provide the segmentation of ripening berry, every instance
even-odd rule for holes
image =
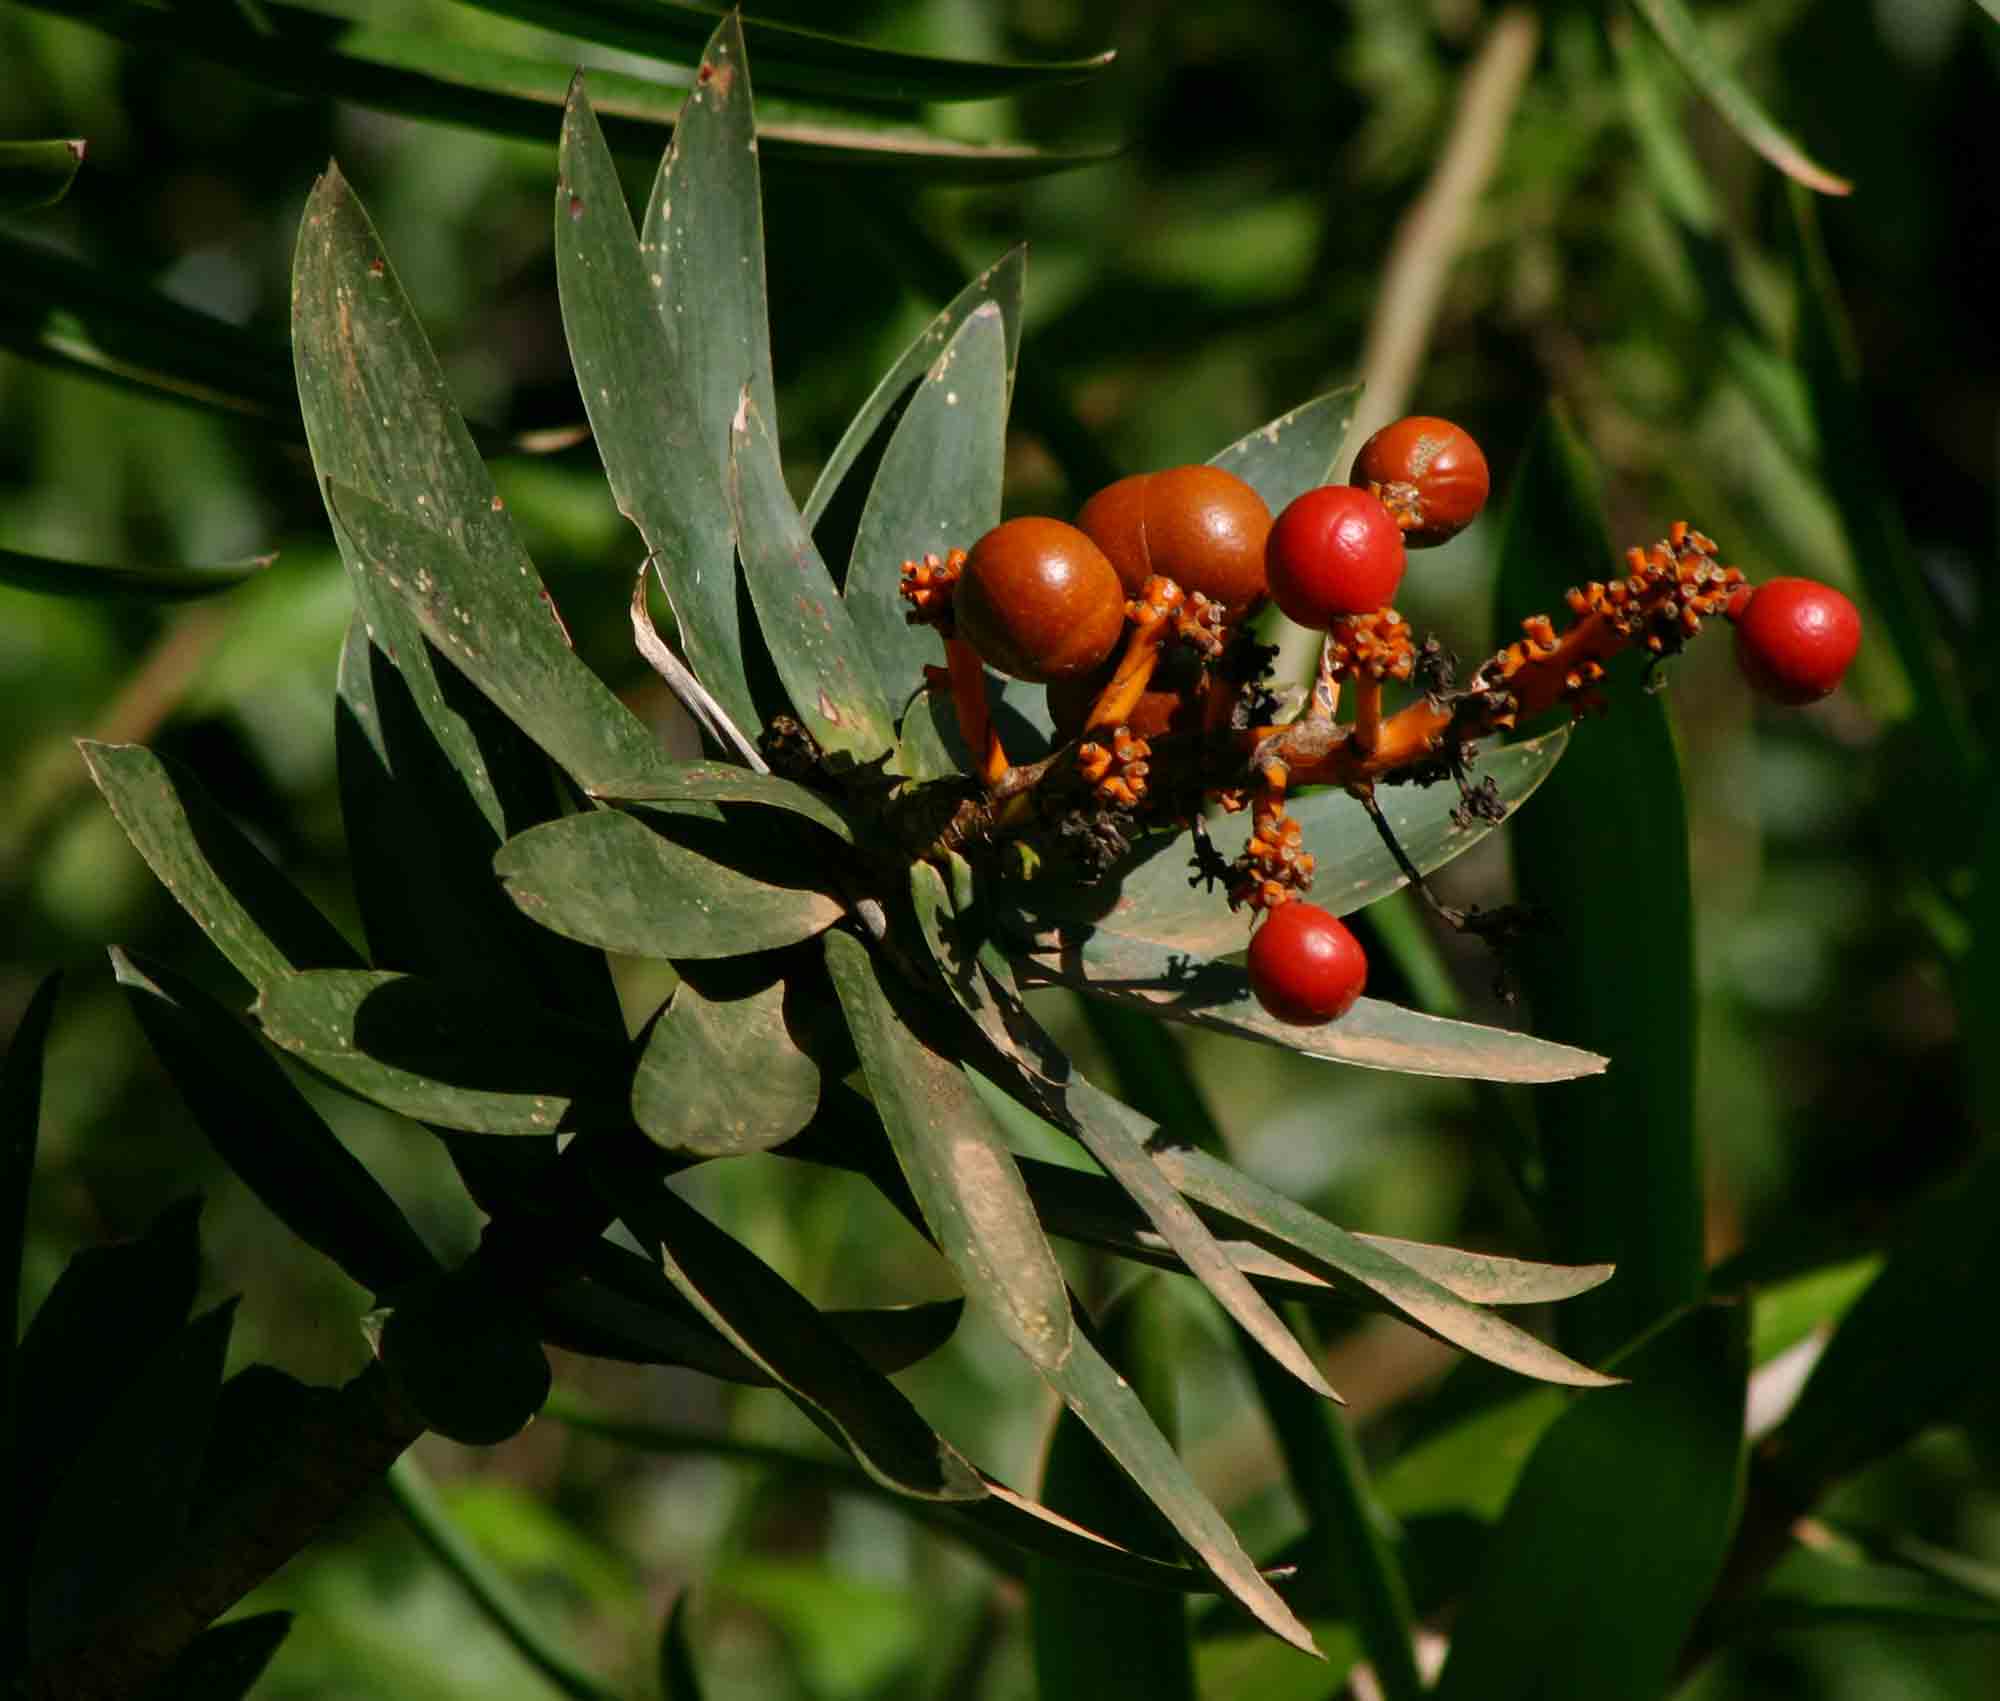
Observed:
[[[1263,1008],[1279,1021],[1300,1025],[1317,1025],[1343,1017],[1363,993],[1368,965],[1360,943],[1340,920],[1316,905],[1294,899],[1269,910],[1251,939],[1247,963],[1252,991]]]
[[[1406,567],[1403,535],[1392,516],[1377,497],[1355,485],[1328,485],[1306,492],[1281,512],[1271,531],[1265,559],[1270,591],[1282,611],[1295,622],[1314,629],[1327,629],[1339,618],[1371,613],[1392,601]]]
[[[1125,622],[1125,594],[1115,570],[1097,545],[1076,528],[1049,518],[1025,517],[1003,523],[981,537],[971,550],[953,596],[952,612],[957,632],[995,669],[1018,678],[1043,684],[1088,673],[1105,661],[1119,640]]]
[[[1807,578],[1784,577],[1765,582],[1733,600],[1728,613],[1736,625],[1735,651],[1740,669],[1755,690],[1772,701],[1794,707],[1812,703],[1832,693],[1856,655],[1861,638],[1861,620],[1854,605],[1840,590]]]
[[[1487,501],[1491,484],[1486,458],[1474,439],[1458,425],[1438,418],[1414,416],[1393,422],[1375,433],[1364,445],[1353,467],[1353,481],[1377,494],[1402,529],[1407,548],[1430,547],[1447,541],[1475,520]]]
[[[1232,621],[1265,595],[1265,548],[1272,521],[1267,505],[1249,484],[1218,467],[1195,465],[1127,477],[1096,493],[1077,515],[1076,524],[1105,551],[1130,596],[1140,596],[1149,576],[1169,577],[1189,596],[1199,593],[1222,605]]]

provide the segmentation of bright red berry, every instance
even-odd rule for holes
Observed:
[[[1484,454],[1472,436],[1451,421],[1414,415],[1381,428],[1364,445],[1352,469],[1354,482],[1376,493],[1402,528],[1407,548],[1422,548],[1441,544],[1468,526],[1481,513],[1490,492],[1490,474]]]
[[[1266,1011],[1282,1022],[1315,1026],[1345,1015],[1360,996],[1366,983],[1367,962],[1361,944],[1340,920],[1316,905],[1293,899],[1269,911],[1252,938],[1247,957],[1251,990]]]
[[[1781,705],[1797,707],[1822,699],[1836,688],[1856,655],[1861,638],[1861,620],[1853,603],[1837,589],[1807,578],[1785,577],[1768,581],[1732,601],[1729,614],[1736,624],[1735,650],[1741,672],[1757,692]]]
[[[1125,594],[1112,563],[1086,534],[1060,520],[1025,516],[1006,522],[983,535],[972,548],[952,597],[953,618],[958,632],[992,667],[1017,678],[1043,683],[1090,673],[1108,658],[1125,628]]]
[[[1306,492],[1281,512],[1271,531],[1265,559],[1271,594],[1287,617],[1309,628],[1324,629],[1340,618],[1370,613],[1390,602],[1399,586],[1405,567],[1404,536],[1380,499],[1357,486],[1329,485]]]

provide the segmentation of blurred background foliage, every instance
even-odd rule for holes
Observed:
[[[801,495],[858,401],[944,295],[1019,239],[1030,243],[1028,313],[1008,509],[1066,512],[1108,474],[1193,460],[1331,384],[1392,371],[1395,337],[1418,337],[1405,403],[1471,427],[1503,491],[1552,398],[1597,459],[1621,547],[1690,517],[1755,577],[1802,572],[1863,590],[1855,491],[1894,505],[1946,642],[1941,678],[1991,725],[2000,395],[2000,174],[1990,126],[2000,31],[1964,0],[1763,0],[1703,10],[1710,46],[1854,195],[1813,209],[1866,374],[1867,459],[1818,469],[1792,347],[1799,315],[1788,185],[1705,106],[1621,6],[1405,0],[1306,5],[1086,0],[797,0],[748,12],[953,57],[1074,58],[1115,47],[1116,64],[1085,82],[920,113],[942,135],[1119,151],[1089,167],[969,189],[765,161],[773,334],[787,471]],[[0,1033],[50,964],[76,963],[54,1052],[24,1291],[31,1308],[75,1247],[138,1231],[170,1197],[205,1192],[206,1295],[244,1294],[233,1353],[327,1381],[362,1363],[358,1289],[274,1228],[198,1137],[102,972],[102,944],[120,939],[241,997],[87,786],[72,738],[141,738],[182,757],[335,916],[352,921],[338,849],[330,682],[350,603],[288,400],[287,275],[302,198],[333,155],[369,206],[470,417],[501,439],[577,423],[547,235],[557,116],[537,143],[263,87],[206,59],[13,0],[0,0],[0,138],[84,136],[90,153],[65,201],[0,223],[0,547],[67,560],[161,565],[280,558],[237,591],[192,603],[78,600],[0,589]],[[1946,731],[1899,667],[1879,621],[1849,689],[1805,716],[1755,714],[1719,640],[1694,647],[1669,692],[1687,775],[1700,1009],[1693,1077],[1711,1260],[1763,1279],[1856,1254],[1981,1140],[1958,1015],[1970,858],[1986,800],[1940,778]],[[621,1694],[646,1693],[663,1609],[691,1579],[707,1693],[718,1698],[1024,1697],[1032,1686],[1020,1601],[976,1561],[877,1503],[733,1461],[706,1442],[657,1458],[548,1418],[496,1451],[419,1448],[459,1526]],[[1057,1009],[1067,1039],[1141,1102],[1211,1117],[1241,1165],[1358,1229],[1543,1252],[1509,1168],[1506,1107],[1466,1084],[1372,1075],[1180,1029],[1181,1077]],[[379,1499],[257,1597],[303,1614],[257,1694],[505,1697],[548,1693]],[[823,1306],[881,1304],[939,1279],[915,1236],[850,1178],[754,1158],[705,1166],[700,1201]],[[494,455],[496,478],[584,653],[646,703],[623,614],[639,544],[612,507],[593,448]],[[1993,1693],[1994,1643],[1859,1630],[1734,1647],[1698,1680],[1702,1697],[1967,1697]],[[1273,1444],[1220,1319],[1180,1296],[1182,1439],[1195,1471],[1259,1552],[1296,1530]],[[1934,1430],[1844,1488],[1834,1511],[2000,1565],[2000,1411],[1988,1391],[1961,1424]],[[34,279],[65,255],[132,297],[179,304],[239,330],[243,408],[194,406],[49,358],[83,337],[113,363],[197,339],[186,328],[134,333]],[[979,1464],[1031,1482],[1052,1413],[1005,1346],[970,1327],[902,1383]],[[576,1400],[728,1442],[822,1448],[776,1394],[567,1359],[557,1373]],[[1371,1319],[1329,1345],[1365,1446],[1386,1454],[1450,1359],[1428,1339]],[[442,1160],[340,1097],[308,1090],[441,1252],[468,1250],[478,1225]],[[1505,1021],[1485,963],[1393,905],[1368,915],[1381,993]],[[1403,610],[1465,655],[1485,648],[1500,527],[1491,519],[1417,564]],[[1503,29],[1516,57],[1463,219],[1441,243],[1415,220],[1466,91]],[[343,9],[461,44],[630,70],[640,62],[437,0]],[[1562,918],[1575,952],[1614,953],[1649,927],[1646,869],[1633,867],[1623,904]],[[1498,838],[1444,878],[1457,901],[1503,899],[1507,858]],[[1208,1693],[1235,1693],[1234,1642],[1203,1643]],[[219,0],[184,8],[208,30],[240,23]],[[636,971],[623,990],[641,1017],[661,990]],[[1109,1273],[1086,1258],[1072,1272],[1094,1300]]]

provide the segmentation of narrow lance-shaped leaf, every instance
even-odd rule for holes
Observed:
[[[1449,1658],[1434,1693],[1443,1701],[1585,1701],[1659,1695],[1671,1688],[1674,1662],[1709,1593],[1728,1546],[1741,1484],[1748,1311],[1742,1306],[1704,1306],[1686,1312],[1617,1363],[1632,1379],[1627,1386],[1578,1398],[1543,1436],[1513,1492],[1476,1588],[1457,1619]]]
[[[1092,923],[1114,932],[1170,947],[1199,959],[1247,950],[1248,934],[1242,916],[1231,911],[1219,894],[1189,885],[1193,839],[1182,834],[1147,840],[1096,884],[1079,886],[1071,880],[1030,881],[1002,889],[1031,922]],[[1329,788],[1304,793],[1286,803],[1317,863],[1311,899],[1337,915],[1352,914],[1406,883],[1361,806],[1344,792]],[[1495,826],[1481,819],[1462,827],[1451,818],[1461,799],[1452,785],[1386,787],[1379,798],[1385,816],[1418,871],[1430,874],[1478,844]],[[1492,779],[1511,817],[1547,778],[1569,746],[1568,728],[1558,728],[1538,738],[1484,752],[1477,766],[1481,777]],[[1211,821],[1209,832],[1219,854],[1228,859],[1242,851],[1250,832],[1248,811]]]
[[[1360,385],[1350,385],[1312,399],[1251,432],[1211,457],[1210,463],[1246,480],[1258,493],[1274,515],[1306,491],[1334,481],[1337,460],[1361,394]]]
[[[699,341],[717,307],[703,286],[720,262],[712,251],[690,249],[687,230],[702,231],[701,209],[717,217],[740,186],[728,182],[683,186],[681,241],[669,260],[651,241],[641,249],[614,165],[579,74],[564,112],[555,211],[557,274],[566,334],[598,449],[620,510],[638,529],[675,615],[688,661],[738,729],[754,735],[760,723],[745,675],[738,621],[734,537],[726,491],[727,413],[706,416],[696,381]],[[675,154],[700,148],[698,131],[691,126],[676,138]],[[669,158],[668,172],[684,177],[690,168]],[[757,194],[753,167],[746,192]],[[690,308],[697,322],[682,330]]]
[[[704,1701],[704,1695],[695,1664],[687,1620],[692,1591],[684,1588],[674,1601],[664,1623],[659,1654],[659,1671],[663,1701]]]
[[[141,746],[82,743],[79,748],[92,776],[130,839],[162,883],[244,978],[259,987],[295,969],[360,966],[360,955],[179,765]]]
[[[147,1691],[144,1701],[244,1701],[290,1631],[294,1615],[283,1610],[238,1617],[203,1631]]]
[[[68,561],[0,549],[0,583],[32,592],[84,599],[125,599],[147,601],[172,601],[202,598],[235,588],[270,566],[277,556],[266,555],[238,563],[211,565],[138,565]]]
[[[912,902],[940,973],[998,1047],[1020,1070],[1020,1082],[1050,1116],[1069,1130],[1141,1210],[1166,1243],[1241,1327],[1290,1372],[1323,1398],[1339,1398],[1281,1321],[1154,1162],[1147,1144],[1157,1125],[1086,1081],[1023,1004],[1003,960],[981,951],[965,905],[954,916],[942,875],[928,862],[912,869]],[[969,886],[971,871],[961,859],[953,858],[954,872]]]
[[[34,1545],[28,1581],[27,1619],[31,1659],[44,1660],[84,1634],[130,1585],[167,1560],[189,1519],[221,1381],[236,1301],[232,1300],[181,1328],[146,1361],[125,1367],[130,1379],[100,1417],[94,1433],[63,1472],[58,1473]]]
[[[244,1184],[293,1232],[378,1296],[436,1269],[436,1261],[385,1190],[333,1133],[247,1028],[184,977],[157,963],[113,949],[112,968],[152,1047],[203,1131]]]
[[[864,943],[845,932],[826,934],[826,959],[876,1105],[898,1161],[937,1244],[958,1275],[969,1303],[982,1310],[1045,1376],[1065,1359],[1075,1340],[1065,1281],[1040,1227],[1010,1152],[958,1066],[926,1047],[908,1026],[910,994],[888,983]]]
[[[744,572],[767,647],[800,720],[826,751],[865,761],[886,753],[895,743],[894,718],[878,671],[785,486],[774,440],[747,389],[731,428],[731,496]]]
[[[1184,1147],[1167,1147],[1155,1154],[1173,1183],[1197,1203],[1235,1219],[1249,1235],[1336,1278],[1354,1281],[1381,1296],[1406,1320],[1453,1345],[1525,1375],[1577,1387],[1604,1387],[1618,1381],[1572,1360],[1508,1322],[1465,1301],[1375,1245],[1358,1240],[1282,1194],[1203,1153]]]
[[[1598,1073],[1607,1066],[1604,1056],[1526,1034],[1425,1014],[1363,997],[1339,1021],[1310,1027],[1287,1023],[1270,1015],[1252,995],[1246,970],[1239,964],[1194,958],[1182,951],[1097,927],[1076,946],[1036,953],[1023,961],[1024,972],[1036,981],[1063,985],[1167,1019],[1238,1035],[1314,1057],[1407,1074],[1528,1083],[1565,1081]]]
[[[376,600],[399,600],[427,637],[494,705],[586,788],[612,777],[643,777],[666,760],[655,738],[573,651],[546,593],[519,552],[472,554],[431,524],[334,480],[327,496],[352,571],[374,579]]]
[[[1702,1293],[1702,1186],[1691,1099],[1696,1036],[1691,884],[1686,809],[1666,693],[1647,693],[1638,669],[1627,663],[1605,683],[1611,712],[1591,724],[1506,835],[1520,898],[1549,919],[1523,939],[1515,960],[1538,1034],[1610,1057],[1609,1071],[1534,1099],[1549,1182],[1543,1210],[1555,1254],[1566,1261],[1616,1263],[1618,1279],[1559,1312],[1557,1333],[1572,1350],[1594,1357],[1617,1348]],[[1540,423],[1516,476],[1501,535],[1495,627],[1505,634],[1538,610],[1561,607],[1566,588],[1614,560],[1590,457],[1558,413]],[[1586,931],[1610,914],[1634,915],[1614,950],[1581,948]]]
[[[906,401],[907,392],[922,378],[971,314],[988,301],[999,306],[1006,348],[1007,382],[1011,394],[1021,336],[1026,256],[1026,246],[1019,243],[957,293],[906,348],[850,422],[822,468],[802,512],[808,528],[816,530],[847,475],[863,455],[878,431]]]
[[[796,782],[721,762],[662,762],[650,766],[644,775],[598,783],[591,788],[592,795],[605,800],[632,802],[744,803],[780,809],[812,822],[851,844],[856,836],[849,822],[824,796]]]
[[[755,51],[760,74],[770,85],[865,101],[947,101],[988,99],[1087,79],[1107,67],[1115,56],[1109,51],[1079,59],[1038,61],[951,58],[901,51],[776,21],[752,19],[743,21],[743,35]],[[723,14],[720,8],[666,0],[472,0],[479,8],[650,57],[678,60],[683,52],[701,47]]]
[[[905,619],[909,605],[900,593],[900,565],[903,560],[968,548],[999,521],[1009,365],[1003,310],[990,300],[976,307],[935,360],[912,395],[879,466],[858,526],[842,598],[894,704],[922,687],[924,667],[940,657],[936,632]]]
[[[574,1108],[619,1109],[626,1064],[622,1048],[598,1030],[529,1003],[510,987],[483,989],[390,972],[331,970],[285,976],[263,987],[255,1012],[271,1041],[361,1097],[437,1127],[489,1134],[552,1135]]]
[[[651,1246],[671,1282],[731,1343],[761,1366],[812,1418],[841,1440],[870,1475],[897,1492],[928,1499],[954,1501],[983,1499],[986,1488],[973,1468],[925,1423],[907,1399],[827,1327],[822,1315],[767,1265],[642,1170],[612,1167],[602,1177],[606,1199]]]
[[[182,8],[142,8],[104,0],[26,0],[27,5],[96,27],[129,46],[200,56],[268,87],[313,100],[339,99],[407,118],[424,118],[544,146],[555,126],[575,64],[574,57],[542,58],[475,46],[461,34],[401,29],[333,18],[321,10],[260,0],[277,33],[269,39]],[[1117,150],[1106,146],[1065,149],[959,140],[902,118],[857,119],[850,107],[788,101],[768,102],[758,135],[776,163],[946,183],[1010,182],[1106,160]],[[657,77],[592,71],[613,143],[622,151],[650,159],[678,122],[683,94]]]
[[[1690,79],[1741,137],[1780,171],[1809,188],[1825,194],[1847,195],[1853,185],[1816,164],[1766,113],[1744,85],[1707,44],[1697,21],[1682,0],[1631,0],[1635,7]]]
[[[46,207],[60,201],[67,192],[85,158],[87,143],[81,139],[0,142],[0,213],[19,213]]]
[[[0,1503],[10,1503],[16,1403],[16,1333],[28,1200],[39,1136],[41,1096],[47,1045],[60,987],[59,973],[45,975],[18,1023],[5,1060],[0,1062],[0,1463]]]
[[[753,831],[675,816],[644,822],[614,810],[601,809],[531,829],[503,845],[493,864],[513,901],[532,919],[568,937],[606,949],[669,959],[723,957],[795,943],[830,926],[845,912],[837,900],[811,885],[784,846],[759,858]]]

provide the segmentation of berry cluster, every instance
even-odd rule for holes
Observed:
[[[1135,827],[1197,818],[1206,799],[1253,811],[1249,844],[1233,864],[1209,849],[1197,868],[1258,922],[1249,953],[1250,985],[1269,1013],[1286,1022],[1322,1022],[1342,1016],[1361,992],[1366,964],[1351,932],[1304,898],[1314,864],[1284,797],[1302,785],[1340,785],[1362,803],[1411,883],[1455,924],[1497,933],[1497,918],[1471,918],[1436,904],[1374,799],[1378,782],[1455,780],[1466,818],[1498,819],[1498,797],[1468,776],[1477,740],[1560,705],[1577,714],[1602,705],[1596,689],[1614,655],[1634,647],[1656,662],[1676,653],[1716,615],[1735,623],[1738,662],[1753,688],[1782,705],[1810,703],[1835,689],[1860,644],[1859,615],[1836,589],[1785,577],[1755,588],[1718,559],[1714,542],[1681,522],[1650,549],[1628,551],[1623,576],[1570,590],[1566,625],[1540,614],[1456,689],[1435,639],[1421,645],[1393,606],[1410,551],[1442,544],[1477,519],[1490,493],[1487,461],[1471,435],[1446,420],[1412,416],[1381,429],[1362,446],[1349,483],[1306,491],[1274,519],[1254,488],[1215,466],[1184,467],[1122,479],[1089,499],[1072,524],[1042,517],[1006,521],[965,550],[903,564],[909,619],[937,627],[946,639],[948,685],[990,806],[985,829],[1017,834],[1052,825],[1061,840],[1122,847]],[[1325,633],[1314,691],[1296,719],[1269,725],[1268,658],[1244,624],[1269,599],[1290,619]],[[990,718],[983,667],[1046,686],[1062,749],[1030,770],[1010,765]],[[1385,715],[1384,686],[1415,684],[1417,696]]]

